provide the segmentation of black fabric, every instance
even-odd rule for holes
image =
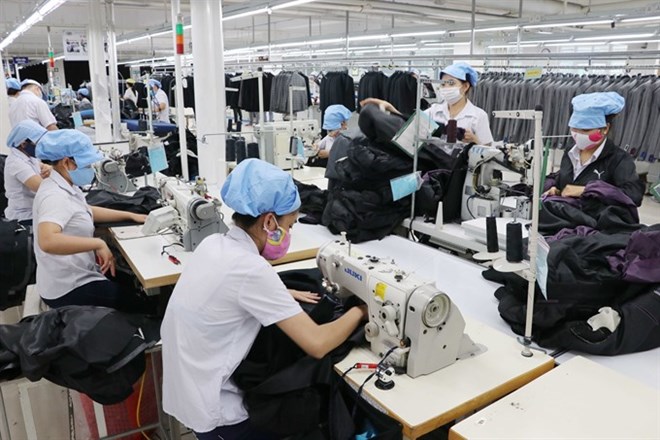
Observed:
[[[539,215],[539,231],[543,236],[556,234],[565,229],[572,229],[583,225],[602,232],[611,233],[627,230],[632,231],[639,229],[640,225],[637,218],[625,207],[600,203],[595,203],[585,207],[577,206],[559,201],[545,200]]]
[[[590,164],[574,179],[574,169],[568,153],[564,153],[556,181],[556,186],[561,192],[567,184],[583,186],[592,181],[600,180],[611,184],[621,189],[637,206],[641,206],[645,190],[645,186],[638,177],[633,157],[628,153],[607,140],[602,152],[598,158]]]
[[[343,359],[356,344],[364,340],[363,329],[357,330],[351,338],[320,360],[309,357],[275,325],[262,329],[246,358],[239,366],[232,377],[238,387],[244,391],[244,401],[250,417],[250,423],[263,430],[283,436],[295,436],[292,438],[347,440],[356,434],[346,403],[341,394],[336,392],[338,377],[334,372],[333,365]],[[287,288],[324,293],[321,284],[322,275],[318,269],[279,273]],[[302,305],[317,324],[330,322],[343,314],[343,305],[337,300],[325,295],[316,306]],[[401,439],[401,426],[387,417],[394,427],[398,428],[399,436],[394,438]],[[366,412],[374,412],[373,408],[362,408]]]
[[[10,379],[22,374],[32,382],[44,378],[56,384],[82,392],[97,402],[104,405],[119,403],[127,398],[133,391],[133,385],[141,376],[145,369],[144,350],[155,344],[160,338],[159,330],[160,322],[141,315],[129,315],[104,307],[72,306],[52,310],[25,318],[18,325],[0,325],[0,379]]]
[[[89,205],[131,212],[141,214],[147,214],[153,210],[162,206],[159,202],[160,196],[159,191],[153,187],[147,186],[139,189],[131,196],[103,190],[90,190],[86,196],[86,200]]]
[[[59,129],[74,129],[74,124],[72,116],[73,112],[73,108],[70,106],[65,106],[61,104],[57,104],[51,111],[55,117],[57,122],[56,122]]]
[[[5,218],[5,210],[8,205],[8,201],[6,197],[6,193],[4,183],[4,176],[5,164],[7,156],[0,153],[0,218]]]
[[[411,114],[416,110],[417,106],[416,100],[417,94],[417,80],[412,72],[395,71],[387,80],[385,86],[385,100],[389,102],[400,112],[404,114]]]
[[[328,191],[326,190],[322,190],[314,185],[310,185],[294,180],[300,196],[301,202],[300,212],[306,215],[298,219],[301,223],[310,224],[320,224],[323,212],[327,203]]]
[[[36,267],[36,262],[34,254],[30,229],[23,226],[16,220],[9,221],[4,219],[0,219],[0,274],[0,311],[21,304],[24,300],[27,286],[34,278]]]
[[[346,72],[326,72],[322,78],[320,85],[320,99],[321,121],[321,127],[323,125],[325,110],[331,105],[339,104],[344,106],[352,112],[356,110],[355,93],[355,87],[353,78]],[[327,130],[322,130],[322,137],[327,134]]]
[[[388,77],[383,72],[377,71],[379,72],[366,72],[359,81],[358,92],[358,111],[362,111],[359,103],[363,100],[369,98],[386,99],[386,84]]]
[[[54,299],[42,299],[48,306],[54,309],[69,306],[97,306],[110,308],[129,313],[155,313],[152,300],[139,296],[133,287],[122,284],[106,279],[91,282],[78,287],[69,292],[61,297]]]
[[[259,112],[259,98],[258,79],[256,78],[245,80],[240,80],[239,101],[238,106],[243,110],[251,112]],[[268,72],[263,72],[263,95],[264,111],[270,111],[270,100],[273,75]]]
[[[168,168],[160,172],[168,176],[182,176],[179,135],[178,129],[174,131],[163,140],[168,164]],[[188,173],[191,179],[195,177],[199,174],[199,169],[197,153],[197,138],[190,130],[186,129],[186,139],[188,155]]]
[[[129,154],[124,156],[125,162],[125,171],[128,177],[130,178],[143,176],[152,173],[148,156],[147,146],[141,147]]]

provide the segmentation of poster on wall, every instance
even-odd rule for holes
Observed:
[[[85,31],[64,31],[63,35],[64,59],[68,61],[84,61],[88,60],[88,55],[87,36]]]

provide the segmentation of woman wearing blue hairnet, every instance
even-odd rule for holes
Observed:
[[[8,203],[4,213],[6,218],[10,220],[17,220],[25,225],[32,225],[32,208],[35,195],[44,178],[49,177],[51,167],[41,163],[35,158],[35,145],[48,130],[30,120],[26,120],[19,123],[11,130],[7,139],[7,144],[10,149],[8,156],[5,162],[4,175],[4,181],[5,193]]]
[[[316,145],[317,155],[309,160],[307,165],[312,166],[324,167],[327,165],[329,156],[335,140],[348,128],[347,122],[352,117],[352,112],[343,105],[338,104],[329,106],[325,111],[323,125],[323,129],[328,131],[327,135]]]
[[[135,309],[142,305],[128,292],[122,292],[120,286],[105,277],[106,272],[115,275],[114,257],[104,240],[94,237],[94,223],[129,221],[144,223],[147,216],[88,205],[80,188],[92,183],[95,175],[92,164],[104,158],[94,147],[87,136],[77,130],[59,130],[45,133],[37,144],[36,153],[38,158],[53,165],[51,173],[41,184],[35,198],[33,207],[34,245],[37,264],[37,291],[45,303],[53,308],[71,305],[87,305],[111,307],[128,311],[143,311]]]
[[[457,121],[457,127],[464,129],[465,134],[462,140],[467,143],[473,143],[481,145],[489,145],[494,141],[486,112],[472,103],[468,98],[470,90],[477,85],[479,75],[471,66],[463,62],[458,62],[447,67],[441,71],[442,85],[440,91],[443,102],[435,103],[424,112],[432,118],[435,122],[446,125],[450,119]],[[372,104],[380,105],[382,109],[390,112],[400,114],[400,112],[389,103],[379,99],[369,98],[360,102],[361,106]]]
[[[619,189],[631,199],[637,206],[641,205],[645,188],[637,173],[633,157],[613,143],[607,136],[610,132],[612,119],[624,109],[625,99],[616,92],[600,92],[579,95],[572,99],[573,112],[569,121],[569,126],[576,145],[563,155],[559,172],[549,178],[546,184],[551,186],[544,195],[578,198],[582,195],[587,184],[596,181],[607,183]]]
[[[231,378],[239,363],[246,357],[262,326],[276,325],[309,355],[319,359],[341,344],[367,316],[365,307],[355,307],[330,324],[318,325],[304,312],[268,262],[283,257],[287,252],[291,237],[291,228],[296,221],[301,201],[291,176],[275,166],[256,159],[247,159],[240,163],[228,177],[221,192],[224,202],[235,211],[233,227],[225,235],[215,234],[206,238],[194,252],[191,260],[186,266],[169,301],[161,329],[163,345],[163,409],[194,431],[198,440],[223,439],[270,439],[268,433],[261,432],[251,425],[241,393]],[[296,298],[303,300],[314,300],[314,296],[297,293]]]

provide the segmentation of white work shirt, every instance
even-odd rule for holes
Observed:
[[[56,124],[56,119],[50,110],[47,103],[28,90],[23,90],[11,106],[11,111],[9,114],[10,121],[12,128],[24,120],[31,120],[45,128],[52,124]]]
[[[30,190],[25,184],[26,181],[35,176],[40,176],[40,164],[38,160],[23,153],[15,148],[11,148],[5,162],[4,175],[4,181],[5,193],[8,203],[5,213],[5,217],[10,220],[28,220],[32,218],[32,210],[35,193]]]
[[[170,122],[169,117],[169,100],[166,93],[162,89],[158,89],[155,95],[154,102],[158,105],[162,103],[166,104],[165,108],[161,111],[156,110],[157,116],[158,121],[166,122]]]
[[[465,107],[461,111],[454,119],[457,121],[457,127],[472,131],[477,137],[481,145],[486,145],[491,144],[494,140],[491,131],[488,117],[485,111],[473,104],[468,100]],[[447,101],[440,103],[435,103],[425,111],[436,123],[446,124],[450,118],[450,114]]]
[[[11,108],[11,106],[17,99],[18,98],[14,95],[8,97],[9,108]]]
[[[319,142],[318,147],[319,151],[324,150],[330,151],[334,142],[336,138],[329,135],[327,135]]]
[[[606,142],[604,140],[601,145],[597,148],[593,155],[583,164],[580,158],[580,149],[576,146],[570,149],[568,154],[570,159],[573,166],[573,178],[576,179],[581,173],[585,168],[597,160],[601,154],[604,148]]]
[[[195,251],[178,281],[168,304],[161,328],[163,348],[163,410],[196,432],[208,432],[219,426],[233,425],[249,419],[243,403],[243,395],[230,377],[247,355],[261,328],[292,317],[302,312],[300,305],[294,300],[270,264],[260,255],[254,242],[244,230],[233,226],[226,235],[216,234],[206,237]]]
[[[136,92],[132,89],[134,88],[127,88],[123,96],[123,100],[128,100],[132,101],[137,107],[137,103],[138,99]]]
[[[71,186],[59,173],[53,169],[49,177],[43,180],[36,194],[33,207],[34,247],[37,264],[37,291],[42,298],[49,299],[58,299],[76,288],[95,281],[106,280],[105,276],[101,274],[95,260],[95,255],[93,251],[84,252],[71,255],[57,255],[44,252],[39,245],[38,235],[38,224],[48,222],[61,226],[63,235],[92,238],[94,233],[94,227],[92,213],[81,190],[76,186]]]

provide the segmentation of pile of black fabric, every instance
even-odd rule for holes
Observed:
[[[168,168],[161,172],[168,176],[182,176],[181,160],[180,155],[180,146],[178,128],[163,140],[168,164]],[[186,138],[188,154],[188,171],[191,178],[199,174],[199,169],[197,151],[197,138],[190,130],[186,129]]]
[[[300,212],[306,215],[298,220],[302,223],[311,224],[320,224],[323,212],[327,202],[328,190],[322,190],[314,185],[305,184],[294,179],[294,182],[300,195],[301,203]]]
[[[145,350],[153,346],[160,338],[160,322],[141,315],[129,315],[106,307],[70,306],[51,310],[25,318],[18,324],[0,326],[0,379],[9,380],[22,375],[34,382],[44,378],[56,384],[84,393],[98,403],[105,405],[123,402],[133,391],[133,384],[137,382],[145,370]]]
[[[139,214],[147,214],[153,210],[162,206],[159,202],[160,196],[159,191],[153,187],[147,186],[139,189],[131,196],[103,190],[90,190],[86,195],[86,200],[89,205],[93,206],[97,206],[131,212]]]
[[[615,233],[606,233],[583,227],[563,231],[547,239],[550,245],[548,258],[547,300],[542,294],[538,285],[535,299],[533,337],[542,346],[575,350],[601,355],[613,355],[643,351],[660,346],[660,225],[648,227],[638,225],[635,231],[626,230]],[[505,284],[495,294],[499,301],[499,312],[516,333],[523,334],[525,322],[527,282],[516,275],[503,275],[487,270],[484,277]],[[604,327],[592,328],[587,321],[604,307],[609,307],[620,314],[621,321],[614,331]]]
[[[322,439],[345,440],[355,437],[357,420],[353,420],[349,407],[353,404],[352,400],[347,401],[344,394],[339,391],[340,381],[332,366],[343,359],[355,345],[364,341],[364,329],[356,330],[352,337],[320,360],[308,356],[276,326],[272,325],[261,330],[245,360],[240,364],[232,377],[238,387],[245,392],[244,399],[252,424],[268,432],[297,439]],[[323,293],[321,272],[316,269],[279,273],[287,288]],[[316,305],[300,304],[317,324],[329,323],[341,316],[347,309],[337,299],[326,296]],[[365,405],[362,408],[362,417],[367,417],[378,430],[378,436],[374,439],[401,439],[401,424]]]
[[[55,117],[57,122],[58,129],[73,129],[74,125],[72,116],[73,112],[73,108],[70,106],[65,106],[61,104],[57,104],[51,111]]]
[[[0,261],[3,261],[0,265],[0,311],[19,305],[24,301],[27,286],[34,282],[36,270],[36,262],[33,249],[33,239],[29,229],[20,225],[16,220],[7,220],[0,217]]]
[[[4,212],[7,207],[8,203],[6,196],[5,186],[4,181],[4,174],[5,164],[7,156],[3,154],[0,154],[0,218],[4,218]]]

